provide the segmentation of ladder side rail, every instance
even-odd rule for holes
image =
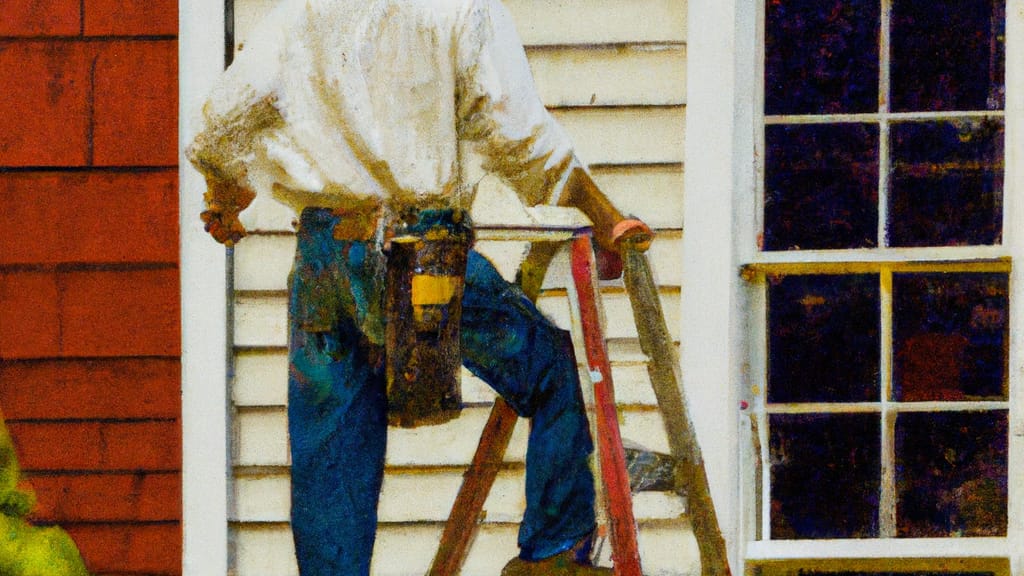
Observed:
[[[687,504],[701,558],[702,576],[729,576],[730,572],[724,539],[721,533],[711,494],[702,456],[681,384],[681,370],[676,350],[666,324],[657,290],[646,254],[625,243],[622,252],[624,263],[624,280],[632,308],[642,350],[648,357],[647,368],[667,434],[671,454],[676,461],[675,482],[686,488]]]

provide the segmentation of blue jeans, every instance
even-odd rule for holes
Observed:
[[[319,209],[302,212],[296,258],[290,281],[290,354],[288,418],[292,460],[292,526],[300,571],[303,576],[365,575],[369,573],[386,448],[387,408],[383,347],[384,256],[373,242],[335,240],[331,232],[339,217]],[[518,288],[504,280],[485,257],[470,251],[463,301],[461,343],[464,365],[503,396],[519,415],[531,418],[526,465],[526,508],[519,536],[520,556],[533,561],[565,551],[594,528],[593,479],[588,460],[592,447],[570,336],[546,320]]]

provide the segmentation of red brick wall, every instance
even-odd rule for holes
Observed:
[[[177,2],[173,0],[4,0],[0,28],[0,235],[0,406],[14,437],[21,463],[40,500],[35,521],[61,524],[75,539],[91,571],[97,574],[144,575],[181,574],[180,373],[177,201]]]

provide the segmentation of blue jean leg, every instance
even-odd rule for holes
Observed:
[[[384,257],[368,243],[334,240],[331,232],[338,218],[323,211],[303,214],[295,263],[290,281],[289,324],[289,430],[292,465],[292,527],[300,573],[304,576],[361,576],[369,573],[377,520],[377,503],[382,481],[386,443],[386,385],[379,336],[367,337],[374,324],[367,317],[381,309],[383,276],[380,272]]]
[[[570,335],[549,322],[519,288],[503,279],[486,258],[472,251],[468,262],[461,331],[463,361],[467,368],[490,385],[522,416],[531,418],[526,464],[526,508],[519,536],[520,556],[528,560],[542,559],[566,550],[594,529],[594,485],[589,460],[593,447],[579,384],[577,368]]]

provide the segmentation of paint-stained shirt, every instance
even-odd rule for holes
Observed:
[[[189,159],[206,175],[234,181],[259,193],[268,193],[297,210],[310,206],[337,207],[375,197],[390,202],[468,206],[472,199],[473,182],[462,182],[463,144],[467,144],[485,159],[484,168],[503,177],[528,205],[554,203],[570,171],[578,165],[570,139],[545,108],[536,92],[522,45],[508,12],[499,0],[281,0],[248,40],[233,64],[225,72],[203,108],[200,132],[188,150]]]

